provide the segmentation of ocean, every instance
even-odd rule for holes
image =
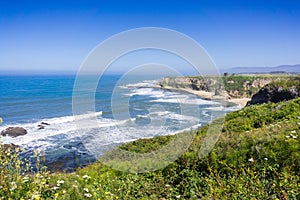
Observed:
[[[96,161],[96,157],[117,145],[142,138],[149,138],[160,135],[169,135],[205,125],[226,112],[237,110],[238,106],[223,107],[220,103],[206,100],[191,94],[175,91],[163,90],[153,87],[159,80],[138,76],[121,81],[122,75],[106,75],[102,76],[96,91],[88,91],[95,99],[94,110],[86,110],[74,117],[72,100],[75,76],[71,75],[47,75],[23,76],[0,76],[0,116],[4,120],[0,127],[0,132],[9,127],[23,127],[29,132],[25,135],[14,138],[1,136],[2,143],[19,145],[25,148],[23,156],[32,158],[33,152],[37,150],[44,153],[46,160],[44,164],[51,169],[70,171]],[[86,121],[96,118],[98,123],[86,126],[79,131],[84,137],[78,133],[78,127],[75,122],[75,118]],[[87,148],[97,133],[99,137],[97,141],[98,151],[96,156]],[[48,124],[42,129],[38,129],[42,122]],[[86,77],[88,89],[89,77]],[[195,107],[197,111],[195,116]]]

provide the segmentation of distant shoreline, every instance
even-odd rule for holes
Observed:
[[[158,85],[156,85],[152,87],[154,88],[171,91],[176,91],[189,93],[200,97],[205,100],[222,100],[230,102],[238,105],[241,107],[245,107],[247,103],[247,102],[251,100],[251,98],[229,98],[219,95],[215,95],[215,93],[201,90],[196,90],[184,88],[178,88],[167,86],[162,87]]]

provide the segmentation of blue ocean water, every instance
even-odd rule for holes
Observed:
[[[45,151],[46,163],[49,167],[61,160],[65,163],[59,167],[63,169],[71,170],[95,161],[95,156],[86,148],[92,141],[96,133],[101,135],[96,143],[101,153],[113,146],[141,138],[146,138],[161,135],[173,134],[192,127],[197,127],[207,123],[226,112],[238,109],[235,107],[225,108],[219,103],[205,100],[190,94],[158,89],[153,87],[158,81],[140,76],[128,78],[124,82],[120,82],[122,75],[106,75],[101,78],[96,91],[89,90],[89,77],[86,77],[87,90],[82,92],[95,98],[94,111],[88,110],[76,115],[77,119],[88,121],[96,117],[97,123],[89,124],[80,130],[83,135],[78,134],[78,127],[75,122],[72,106],[72,99],[75,76],[0,76],[0,116],[4,120],[0,127],[0,131],[12,126],[21,126],[27,130],[28,134],[14,138],[5,136],[0,139],[5,143],[12,143],[23,146],[26,150],[25,155],[30,156],[35,149]],[[43,129],[39,129],[42,122],[49,123]],[[195,106],[199,109],[195,118]],[[84,94],[79,98],[85,99]],[[218,109],[222,111],[218,115]]]

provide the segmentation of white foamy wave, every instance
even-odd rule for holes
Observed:
[[[183,115],[175,113],[170,113],[168,116],[168,118],[173,119],[180,121],[187,121],[195,123],[196,122],[200,119],[193,116],[191,116]]]
[[[171,113],[168,111],[154,111],[156,112],[152,112],[147,115],[148,116],[165,116]]]
[[[108,143],[123,142],[129,140],[134,140],[139,138],[150,137],[157,135],[164,135],[173,133],[167,127],[157,127],[158,124],[152,124],[144,126],[137,126],[135,123],[136,119],[140,117],[145,118],[152,118],[159,121],[164,121],[167,119],[171,119],[180,121],[184,123],[196,123],[197,119],[189,116],[186,116],[167,111],[157,111],[144,115],[138,115],[137,118],[132,118],[124,120],[117,120],[100,117],[102,112],[91,113],[75,116],[67,116],[55,118],[44,119],[38,122],[17,124],[2,126],[2,130],[3,130],[11,126],[19,126],[25,128],[28,134],[12,138],[8,136],[2,138],[3,143],[12,143],[18,145],[22,145],[44,147],[54,146],[56,142],[55,140],[59,140],[63,135],[69,140],[79,136],[77,131],[86,133],[87,135],[96,130],[100,131],[107,139],[105,139],[104,143]],[[43,122],[50,124],[48,125],[43,125],[44,129],[39,129]],[[98,117],[97,121],[93,120],[96,115]],[[160,130],[158,133],[152,130]],[[116,137],[112,137],[115,133],[117,133]],[[109,135],[105,136],[105,132]]]
[[[114,146],[144,138],[150,138],[162,135],[171,135],[185,131],[198,128],[202,124],[199,124],[198,120],[189,116],[180,115],[170,111],[154,111],[145,115],[141,115],[135,118],[131,118],[124,120],[119,120],[104,118],[101,116],[103,112],[93,113],[89,113],[73,117],[74,116],[68,116],[57,118],[44,119],[36,123],[16,124],[24,128],[29,132],[25,135],[14,138],[6,137],[2,138],[5,143],[13,143],[22,146],[27,146],[26,153],[30,153],[35,149],[44,151],[46,157],[49,162],[69,156],[79,155],[85,158],[88,156],[97,157],[103,155],[106,151]],[[136,122],[138,117],[148,117],[151,119],[151,123],[140,126]],[[45,125],[44,129],[38,130],[38,126],[43,122],[49,123],[51,125]],[[171,119],[172,123],[168,125],[165,125],[166,119]],[[95,116],[97,117],[95,122]]]
[[[127,88],[131,88],[131,92],[123,95],[131,97],[137,95],[144,96],[148,96],[154,98],[156,99],[149,102],[168,103],[191,104],[198,105],[220,105],[220,103],[213,101],[209,100],[205,100],[197,97],[195,95],[189,94],[183,94],[178,92],[162,90],[162,89],[153,88],[154,84],[154,82],[140,82],[142,83],[130,84],[126,85]],[[151,86],[152,83],[152,88]]]
[[[132,89],[131,92],[124,95],[129,96],[131,97],[135,95],[146,96],[148,96],[152,98],[154,98],[156,99],[149,102],[156,102],[175,103],[179,103],[184,101],[188,101],[188,100],[190,97],[188,95],[182,94],[175,92],[171,92],[163,90],[161,90],[153,88],[135,88],[137,89]]]
[[[124,86],[120,86],[118,87],[125,88],[140,88],[147,87],[151,87],[155,86],[158,82],[158,80],[146,80],[138,83],[128,84]]]
[[[73,116],[73,115],[71,116],[67,116],[55,118],[46,119],[43,121],[47,121],[47,123],[56,124],[65,123],[74,121],[74,118],[76,118],[76,120],[81,120],[88,119],[93,117],[97,117],[102,115],[102,111],[98,112],[91,112],[84,114]]]
[[[175,113],[176,112],[162,111],[155,111],[157,112],[152,112],[146,115],[139,115],[137,116],[141,118],[150,117],[157,117],[155,118],[159,117],[160,118],[171,119],[179,121],[191,121],[195,122],[199,119],[198,118],[191,116],[184,115]]]
[[[127,96],[128,96],[132,97],[130,96],[138,95],[143,96],[147,96],[155,98],[165,97],[166,95],[164,91],[160,90],[156,90],[152,88],[135,88],[137,89],[133,89],[132,88],[131,93],[123,94]]]
[[[150,101],[152,102],[156,102],[171,103],[190,104],[201,105],[219,105],[219,103],[217,102],[207,100],[191,98],[186,97],[182,98],[178,97],[176,98],[161,98],[154,100]]]
[[[162,90],[151,88],[139,88],[131,90],[133,92],[125,95],[129,96],[140,95],[148,96],[156,99],[149,102],[171,103],[179,103],[201,105],[219,105],[220,103],[213,101],[205,100],[198,98],[197,98],[193,95],[181,94],[177,92],[173,92]]]
[[[33,143],[39,143],[38,146],[51,146],[51,144],[43,139],[57,135],[64,134],[68,134],[69,137],[72,138],[77,136],[76,133],[77,128],[74,122],[75,118],[86,122],[89,118],[98,117],[102,115],[102,112],[92,112],[94,113],[89,113],[76,116],[68,116],[53,118],[44,119],[34,123],[30,123],[10,124],[3,126],[1,126],[1,130],[4,130],[9,127],[22,127],[27,130],[27,134],[25,135],[12,138],[8,136],[2,137],[3,143],[12,143],[18,145],[30,145],[37,146]],[[46,125],[45,123],[50,124]]]
[[[132,92],[124,95],[128,96],[141,95],[141,96],[143,95],[150,96],[150,95],[153,90],[152,88],[140,88],[136,89],[132,89]]]

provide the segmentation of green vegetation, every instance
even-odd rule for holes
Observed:
[[[188,88],[192,89],[208,91],[221,90],[225,89],[229,96],[235,98],[247,97],[248,98],[257,92],[266,85],[271,83],[277,86],[287,86],[283,88],[291,87],[295,84],[299,86],[299,76],[295,75],[286,74],[286,75],[250,75],[232,75],[226,74],[222,77],[210,76],[202,76],[180,77],[171,77],[162,79],[160,83],[163,87],[167,86],[177,88]],[[218,84],[224,85],[219,87]]]
[[[284,90],[287,90],[291,88],[292,87],[294,87],[298,89],[299,91],[300,87],[300,76],[297,76],[293,77],[282,79],[276,81],[272,81],[269,85],[272,87],[276,88],[280,88]]]
[[[222,133],[212,151],[201,160],[198,156],[199,150],[209,127],[214,125],[218,120],[195,131],[195,137],[188,150],[173,163],[163,169],[152,172],[137,174],[126,173],[114,170],[99,163],[92,164],[73,173],[48,173],[45,168],[38,166],[39,172],[33,172],[31,168],[20,161],[17,156],[19,149],[14,147],[1,146],[0,155],[0,199],[110,199],[243,199],[300,199],[300,97],[290,101],[251,106],[228,114],[225,118]],[[144,153],[154,151],[171,142],[177,136],[168,136],[140,140],[120,146],[122,149],[134,152]],[[21,170],[21,165],[26,168]],[[40,158],[36,153],[36,159]]]
[[[236,75],[231,75],[229,76],[224,76],[222,77],[225,89],[231,96],[236,97],[250,97],[260,89],[266,84],[273,80],[281,78],[282,77],[274,76],[256,76]]]
[[[197,157],[197,151],[209,126],[199,129],[193,143],[187,152],[176,161],[163,170],[141,174],[128,174],[110,169],[98,163],[70,174],[60,173],[51,174],[43,169],[33,175],[29,168],[23,176],[20,170],[20,162],[17,158],[16,153],[12,153],[10,148],[2,149],[0,178],[1,184],[0,194],[3,199],[18,199],[22,198],[41,199],[83,199],[87,198],[96,199],[134,199],[138,198],[151,199],[202,198],[247,198],[261,199],[272,198],[284,199],[286,198],[295,199],[299,198],[299,172],[300,164],[299,133],[300,125],[299,112],[300,98],[277,104],[268,104],[250,107],[231,113],[226,116],[223,133],[214,149],[208,156],[201,160]],[[136,152],[148,152],[159,148],[175,136],[169,136],[137,141],[126,144],[121,148]],[[261,119],[262,123],[255,128],[257,119]]]

